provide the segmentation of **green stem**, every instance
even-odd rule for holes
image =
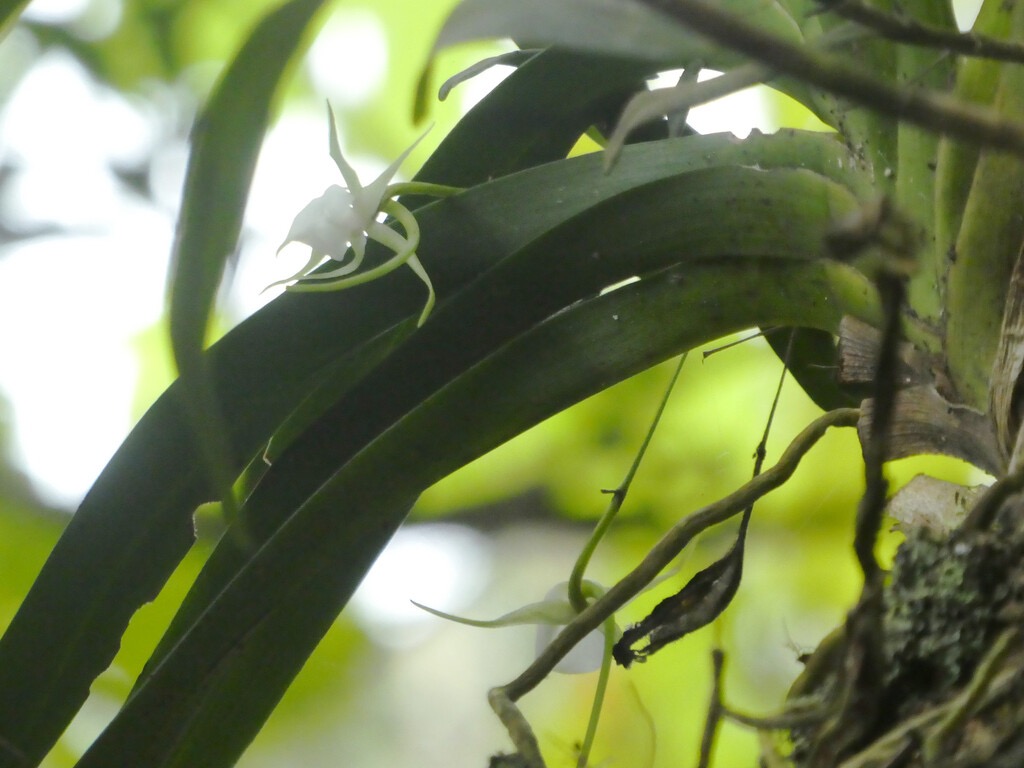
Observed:
[[[684,27],[765,64],[779,72],[817,86],[880,113],[916,124],[934,132],[1024,155],[1024,122],[1008,119],[995,110],[982,108],[975,104],[959,102],[942,93],[934,93],[926,90],[901,87],[843,62],[836,56],[823,55],[811,49],[788,42],[745,21],[737,15],[705,0],[637,0],[643,5],[661,13]]]
[[[824,9],[841,17],[865,26],[893,41],[910,45],[937,49],[943,52],[1007,62],[1024,63],[1024,45],[1012,40],[1006,40],[973,32],[963,33],[951,28],[949,24],[937,24],[912,18],[904,14],[889,13],[860,0],[818,0]],[[935,11],[944,13],[946,9],[942,3],[934,3]]]
[[[577,612],[581,612],[589,605],[583,589],[584,574],[598,545],[603,538],[621,507],[645,454],[687,357],[687,353],[682,355],[671,378],[640,447],[631,466],[621,484],[615,489],[610,491],[611,499],[606,510],[598,522],[591,536],[579,554],[570,576],[568,584],[568,594],[569,602]]]
[[[698,764],[698,768],[709,768],[715,741],[720,728],[724,711],[721,694],[721,681],[724,663],[724,652],[716,647],[712,652],[713,674],[713,683],[707,716],[701,742]]]
[[[388,186],[384,194],[386,199],[404,195],[424,195],[436,197],[449,197],[463,192],[465,188],[424,182],[398,182]]]
[[[516,701],[540,683],[557,664],[582,638],[595,629],[653,580],[696,535],[710,526],[723,521],[745,509],[758,499],[786,482],[792,475],[804,455],[830,427],[854,427],[860,415],[859,409],[843,408],[825,413],[809,425],[794,439],[775,465],[732,493],[692,514],[670,529],[643,561],[600,598],[590,605],[559,633],[527,670],[507,685],[492,690],[492,695],[511,702]]]
[[[615,640],[615,625],[613,616],[605,620],[604,633],[604,647],[603,656],[587,729],[580,751],[577,762],[577,768],[586,768],[595,737],[610,674],[612,655],[612,650]]]

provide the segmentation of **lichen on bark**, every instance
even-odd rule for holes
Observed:
[[[994,638],[1007,624],[1001,613],[1011,595],[1010,585],[1015,579],[1021,548],[1009,539],[986,532],[975,533],[962,540],[958,537],[944,537],[928,528],[920,528],[911,532],[897,553],[885,598],[884,636],[886,699],[899,703],[896,716],[907,716],[926,706],[968,679]]]

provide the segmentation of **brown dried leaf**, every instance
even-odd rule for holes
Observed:
[[[891,428],[889,460],[924,454],[939,454],[960,458],[996,476],[1002,475],[1005,466],[989,418],[985,415],[965,406],[951,404],[940,395],[932,385],[924,384],[903,389],[897,393]],[[869,433],[873,407],[872,400],[864,400],[858,425],[858,434],[863,445]]]

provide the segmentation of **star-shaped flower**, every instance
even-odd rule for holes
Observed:
[[[421,193],[437,195],[450,195],[461,190],[423,183],[394,184],[390,183],[404,161],[424,137],[425,132],[372,182],[364,187],[355,171],[342,155],[333,113],[328,104],[330,153],[347,186],[331,185],[323,194],[306,205],[295,218],[278,252],[292,242],[300,242],[311,247],[311,256],[306,265],[293,275],[268,286],[287,284],[290,291],[331,291],[349,288],[377,279],[407,264],[428,288],[428,298],[419,318],[418,326],[426,320],[435,303],[435,293],[430,279],[416,254],[420,238],[419,226],[410,210],[393,198],[399,193]],[[380,243],[396,254],[383,263],[362,272],[357,272],[362,264],[368,238]],[[313,272],[326,257],[341,265],[325,271]],[[378,218],[382,213],[394,219],[404,231],[404,235]],[[350,250],[353,257],[346,262]]]

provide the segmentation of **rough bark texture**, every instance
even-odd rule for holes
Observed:
[[[791,703],[817,710],[810,723],[791,729],[792,763],[803,768],[917,768],[1024,766],[1024,648],[1018,631],[1024,614],[1024,546],[1005,517],[993,530],[947,535],[924,526],[911,532],[897,554],[881,603],[880,669],[867,677],[881,681],[878,690],[865,690],[856,666],[867,655],[845,639],[848,633],[836,632],[812,656],[791,694]]]

